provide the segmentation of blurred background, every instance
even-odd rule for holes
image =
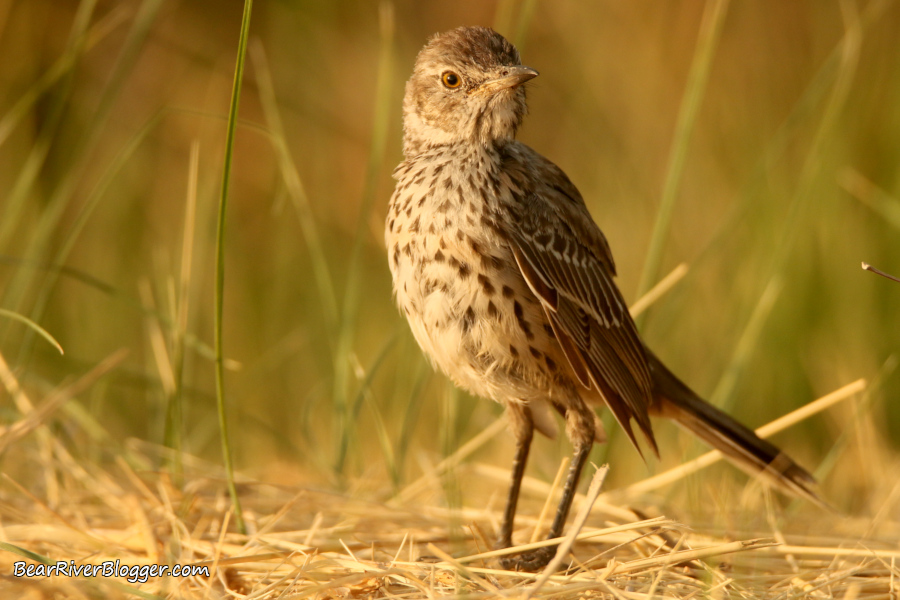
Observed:
[[[237,471],[266,481],[354,489],[385,498],[496,421],[500,407],[456,391],[423,359],[393,301],[383,242],[383,222],[401,149],[401,99],[416,53],[431,34],[461,25],[491,25],[518,44],[524,62],[542,73],[529,87],[530,114],[519,137],[566,170],[611,242],[626,300],[685,262],[689,273],[641,317],[648,343],[687,383],[755,428],[857,379],[867,379],[867,391],[780,434],[773,440],[822,478],[825,495],[845,511],[879,511],[900,479],[900,377],[895,368],[900,346],[900,285],[860,269],[861,260],[900,276],[900,5],[890,1],[721,3],[707,54],[697,58],[698,43],[714,12],[702,2],[465,1],[452,3],[256,0],[228,204],[225,316],[226,386]],[[216,209],[221,188],[225,128],[243,3],[205,0],[0,0],[0,289],[0,308],[31,318],[61,342],[64,356],[20,322],[0,315],[0,352],[25,388],[38,399],[124,347],[125,363],[58,411],[52,424],[78,459],[103,459],[135,446],[179,448],[214,465],[221,464],[212,359]],[[607,489],[622,487],[697,455],[704,449],[668,423],[656,423],[663,459],[643,461],[611,424],[609,446],[597,447],[591,460],[613,464]],[[721,464],[654,493],[702,506],[702,497],[728,498],[747,478]],[[505,493],[505,480],[469,474],[446,484],[447,502]],[[565,440],[539,440],[529,473],[549,482],[570,448]],[[512,456],[511,437],[501,432],[469,459],[506,469]],[[653,235],[664,195],[673,198],[671,226]],[[654,238],[663,245],[659,268],[647,273],[645,265]],[[0,405],[7,424],[20,418],[7,393]],[[705,82],[689,76],[704,56],[710,61]],[[692,93],[697,99],[695,119],[678,119]],[[27,457],[8,469],[27,472]]]

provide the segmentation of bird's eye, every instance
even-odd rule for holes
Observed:
[[[458,88],[461,84],[462,81],[459,75],[451,71],[447,71],[442,74],[441,79],[444,86],[451,89]]]

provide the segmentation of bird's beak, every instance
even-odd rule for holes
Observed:
[[[516,66],[512,67],[508,67],[505,74],[498,78],[487,81],[475,89],[480,93],[492,94],[505,89],[513,88],[539,75],[538,71],[526,66]]]

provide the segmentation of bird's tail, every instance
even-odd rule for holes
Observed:
[[[796,463],[776,446],[758,436],[751,430],[702,399],[672,373],[650,350],[645,348],[654,383],[654,413],[674,420],[724,455],[728,460],[752,476],[761,476],[778,489],[788,494],[806,499],[824,508],[830,508],[816,491],[816,482],[812,475]]]

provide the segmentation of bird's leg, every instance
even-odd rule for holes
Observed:
[[[552,525],[547,537],[547,539],[551,539],[561,537],[564,529],[568,514],[575,496],[575,492],[579,481],[581,473],[590,453],[592,446],[591,442],[586,444],[579,444],[575,446],[572,460],[565,485],[563,489],[563,494]]]
[[[567,433],[574,446],[573,459],[571,463],[559,505],[547,539],[552,539],[561,537],[582,471],[593,445],[595,428],[593,414],[588,406],[570,407],[566,411]],[[539,549],[501,559],[501,564],[504,568],[523,571],[535,571],[546,566],[556,553],[557,546],[548,546]],[[514,472],[514,486],[518,495],[518,485],[521,481],[521,472],[517,483]],[[511,488],[510,500],[513,500]],[[527,447],[524,454],[527,458]]]
[[[530,410],[527,406],[510,404],[507,409],[507,415],[516,440],[516,452],[513,464],[512,475],[507,502],[496,546],[498,548],[506,548],[512,546],[512,534],[519,495],[533,436],[534,426]]]

